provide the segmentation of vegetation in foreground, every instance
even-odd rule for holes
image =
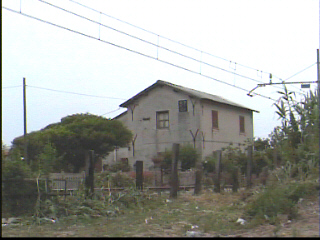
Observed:
[[[257,187],[235,193],[229,192],[215,193],[210,189],[204,190],[201,195],[193,195],[193,191],[180,191],[177,199],[170,199],[168,192],[157,193],[149,191],[142,192],[129,187],[127,191],[102,194],[97,192],[94,199],[86,198],[82,190],[67,198],[59,197],[43,200],[34,215],[22,217],[21,223],[14,225],[2,226],[2,236],[20,237],[65,236],[98,237],[104,236],[113,237],[156,237],[183,236],[192,231],[203,236],[225,236],[236,235],[241,236],[242,232],[247,232],[262,224],[274,227],[277,231],[289,221],[296,221],[300,215],[298,208],[301,201],[308,199],[315,202],[318,198],[318,182],[314,178],[302,181],[295,181],[291,180],[283,184],[269,182],[266,186]],[[245,219],[244,226],[236,221],[239,219]],[[298,236],[296,232],[290,236]]]
[[[10,157],[11,161],[2,161],[2,180],[13,180],[2,186],[2,190],[9,198],[3,198],[2,207],[2,213],[6,212],[23,218],[19,224],[2,226],[2,236],[108,236],[112,237],[141,236],[184,236],[191,231],[200,233],[204,236],[221,236],[238,234],[264,224],[275,226],[274,237],[285,222],[299,220],[299,203],[309,198],[314,201],[318,202],[319,187],[319,152],[318,109],[317,94],[310,92],[302,102],[295,102],[292,92],[288,92],[285,88],[277,105],[278,114],[282,122],[282,126],[276,128],[270,135],[270,139],[256,141],[253,163],[253,170],[256,175],[264,175],[265,179],[258,185],[251,189],[235,193],[214,193],[210,190],[196,196],[189,192],[180,192],[177,199],[169,199],[168,193],[162,193],[160,197],[157,193],[136,191],[133,182],[128,178],[122,179],[121,174],[115,175],[113,180],[110,176],[98,178],[99,181],[109,181],[118,186],[126,184],[127,190],[123,192],[104,194],[97,192],[92,199],[85,196],[84,189],[80,189],[73,196],[52,198],[43,198],[40,194],[43,186],[33,186],[22,180],[26,177],[43,174],[49,171],[55,159],[62,160],[63,153],[58,159],[56,146],[45,143],[43,150],[39,152],[39,159],[45,159],[48,163],[39,161],[37,165],[30,165],[20,160],[20,153],[13,151]],[[246,169],[243,153],[231,147],[226,148],[222,166],[224,170],[234,172],[236,168],[243,173]],[[12,193],[30,191],[38,193],[36,198],[24,199],[15,198],[12,202]],[[205,171],[214,171],[215,159],[209,159],[203,166]],[[192,159],[186,158],[186,169],[194,165]],[[237,223],[238,218],[246,220],[244,225]],[[21,209],[26,209],[30,212],[21,216]],[[272,158],[274,149],[278,154],[277,158]],[[300,236],[296,230],[291,236]],[[46,129],[54,129],[56,124]],[[77,120],[78,116],[69,119]],[[106,182],[98,183],[105,186]]]

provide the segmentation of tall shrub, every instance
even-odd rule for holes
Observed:
[[[199,153],[197,151],[192,145],[188,144],[181,147],[179,151],[179,159],[181,162],[181,170],[183,171],[188,170],[194,167],[199,157]]]
[[[310,170],[310,165],[315,167],[318,165],[317,160],[319,157],[319,115],[318,91],[310,91],[299,101],[296,100],[294,92],[289,92],[285,86],[283,91],[278,91],[281,95],[280,99],[275,105],[277,109],[276,113],[277,113],[282,124],[282,126],[275,128],[273,132],[270,134],[272,147],[277,149],[283,164],[284,164],[288,161],[294,164],[299,171],[305,172]]]
[[[24,161],[18,160],[5,160],[5,166],[2,170],[2,214],[6,216],[17,216],[22,215],[26,213],[33,213],[37,195],[37,191],[36,182],[31,180],[26,180],[26,178],[31,177],[31,171],[29,166]]]

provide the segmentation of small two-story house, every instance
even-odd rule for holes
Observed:
[[[144,161],[145,170],[153,166],[152,158],[167,150],[172,150],[172,143],[179,143],[180,145],[191,144],[197,149],[202,159],[209,155],[214,151],[227,146],[231,143],[238,146],[245,144],[245,141],[253,138],[253,110],[230,101],[224,98],[159,80],[152,85],[148,87],[120,105],[128,110],[114,118],[121,121],[133,132],[133,137],[132,141],[127,148],[115,149],[108,157],[104,163],[110,163],[121,160],[127,160],[131,166],[138,160]]]

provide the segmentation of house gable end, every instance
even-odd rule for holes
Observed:
[[[140,98],[140,97],[145,96],[153,89],[157,87],[160,87],[167,86],[172,88],[174,92],[180,92],[186,94],[189,98],[190,99],[201,99],[219,103],[236,107],[256,112],[260,112],[230,101],[221,97],[196,90],[184,87],[167,82],[165,81],[159,80],[147,88],[137,94],[120,105],[120,107],[127,107],[132,104]]]

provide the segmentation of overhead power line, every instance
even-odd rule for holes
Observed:
[[[120,22],[141,30],[148,33],[158,37],[158,44],[156,44],[138,37],[132,35],[114,28],[93,20],[86,17],[70,11],[48,2],[43,0],[37,0],[39,1],[61,10],[79,17],[96,24],[100,26],[108,28],[117,32],[133,38],[156,47],[178,55],[208,66],[214,68],[218,69],[222,71],[227,72],[234,75],[245,78],[255,82],[261,83],[265,83],[250,77],[239,74],[235,72],[237,64],[238,65],[255,71],[262,76],[262,72],[269,75],[270,73],[247,66],[215,55],[211,54],[207,52],[187,45],[182,43],[160,35],[151,31],[150,31],[138,26],[122,20],[102,12],[73,0],[68,0],[85,8],[100,14],[116,20]],[[188,48],[197,51],[201,54],[202,59],[202,53],[225,61],[229,62],[229,65],[234,62],[235,66],[234,71],[232,71],[219,67],[186,55],[165,47],[159,45],[159,38],[161,38]],[[281,87],[275,86],[271,86],[275,88],[281,89]],[[282,81],[281,79],[273,74],[273,77],[275,77]],[[201,73],[201,64],[200,66],[200,75]],[[293,87],[301,91],[301,90],[295,87]],[[100,35],[99,38],[100,40]]]
[[[223,60],[227,62],[231,62],[235,63],[239,66],[240,66],[253,70],[257,71],[261,73],[269,74],[269,73],[264,71],[253,68],[252,67],[237,63],[234,61],[223,58],[212,54],[207,52],[193,47],[180,42],[163,36],[133,24],[117,18],[107,14],[95,9],[78,2],[74,0],[68,0],[79,5],[90,10],[121,22],[138,29],[158,37],[180,45],[199,52],[199,53],[208,55],[209,56]]]
[[[39,21],[68,31],[90,38],[100,41],[100,42],[108,44],[128,51],[154,60],[182,69],[189,72],[194,73],[207,78],[221,83],[238,89],[243,91],[248,92],[249,90],[223,81],[216,78],[210,77],[212,76],[205,75],[193,70],[174,64],[157,58],[153,56],[148,55],[122,46],[116,44],[87,34],[68,28],[48,21],[29,15],[6,7],[2,6],[2,8],[13,12]],[[261,95],[263,94],[254,93],[254,94],[274,101],[276,100],[272,98],[267,96]]]
[[[313,66],[317,64],[318,63],[314,63],[304,69],[300,71],[285,79],[284,81],[286,81],[299,74],[305,71]]]
[[[64,93],[71,94],[79,95],[84,96],[90,97],[103,98],[112,99],[123,100],[127,100],[123,98],[110,97],[104,96],[92,95],[80,93],[65,91],[52,89],[40,87],[27,85],[27,87],[35,88],[45,90],[51,91]]]
[[[12,86],[2,87],[2,89],[15,88],[22,87],[22,85],[18,85],[20,86]]]
[[[117,29],[101,23],[99,22],[86,17],[78,14],[66,9],[48,2],[43,0],[37,0],[39,1],[46,4],[50,5],[50,6],[66,12],[73,15],[91,22],[95,24],[99,24],[101,26],[112,30],[140,41],[142,42],[164,50],[191,60],[208,66],[214,68],[245,78],[251,80],[255,82],[263,83],[263,82],[237,73],[217,66],[208,63],[178,52],[168,48],[159,45],[135,36],[127,33],[123,31]],[[199,51],[201,51],[193,48],[178,42],[168,39],[169,40],[178,44],[183,45],[194,50]],[[160,37],[161,36],[154,33],[151,33],[155,35],[156,35]],[[122,20],[116,19],[120,22]],[[235,63],[235,64],[240,65],[242,64]],[[85,5],[79,4],[83,6]],[[71,1],[74,2],[76,1]],[[228,61],[230,60],[225,60]]]
[[[101,116],[109,114],[120,110],[122,109],[120,107],[116,109],[103,114],[101,114]]]

